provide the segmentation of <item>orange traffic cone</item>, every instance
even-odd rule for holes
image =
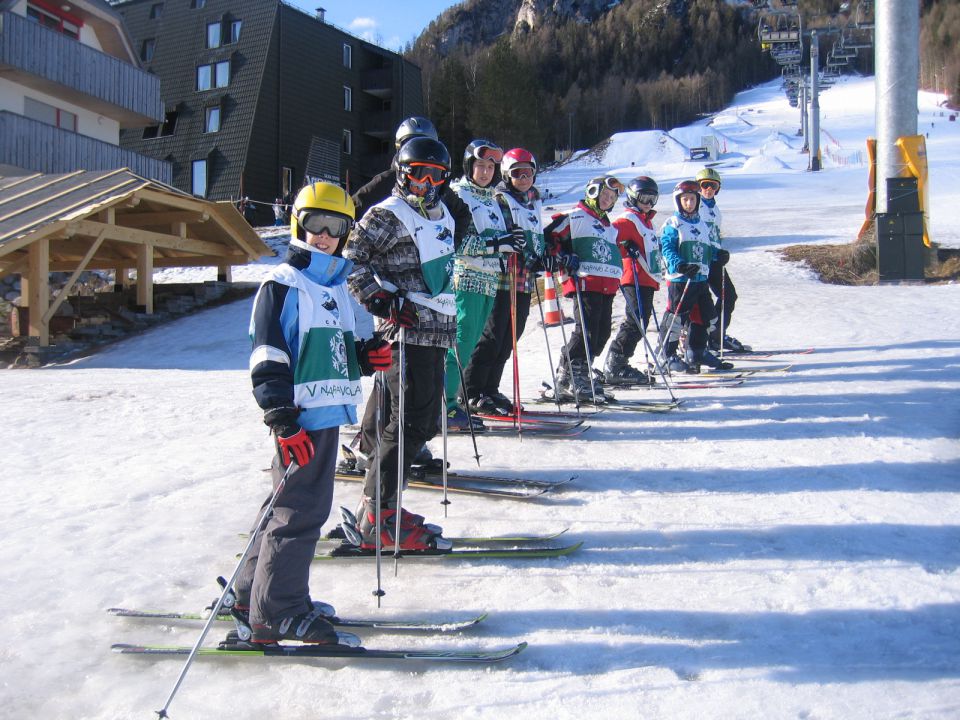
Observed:
[[[552,274],[546,274],[544,277],[544,297],[545,311],[543,323],[543,327],[549,327],[558,326],[563,323],[563,319],[560,310],[555,286]]]

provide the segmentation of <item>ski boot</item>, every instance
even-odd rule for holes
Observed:
[[[230,633],[239,641],[250,641],[253,635],[249,617],[249,597],[241,598],[232,587],[225,596],[221,605],[221,612],[228,611],[235,624],[235,630]],[[332,618],[336,616],[336,611],[332,605],[318,601],[312,601],[313,611],[326,618]],[[226,579],[221,576],[216,579],[221,588],[225,587],[227,583]],[[211,613],[216,604],[215,600],[206,610]]]
[[[276,644],[283,640],[290,640],[305,643],[328,645],[341,644],[341,637],[327,618],[316,607],[296,615],[265,623],[251,623],[252,635],[250,642],[255,645],[269,645]]]
[[[610,352],[607,357],[604,371],[602,375],[602,380],[605,384],[613,386],[622,385],[650,385],[649,375],[630,365],[623,356]]]
[[[502,414],[511,415],[515,414],[516,410],[512,401],[512,400],[499,391],[495,391],[487,395]]]
[[[460,406],[456,406],[451,409],[447,410],[447,428],[449,431],[462,432],[469,432],[472,426],[473,432],[482,432],[486,429],[481,419],[470,415]]]
[[[688,366],[686,362],[677,355],[672,355],[668,360],[666,366],[667,371],[671,374],[676,373],[684,374],[688,372]]]
[[[743,344],[737,339],[728,335],[724,336],[723,344],[724,350],[727,350],[731,352],[742,353],[750,351],[750,347]]]
[[[471,412],[486,415],[505,415],[497,405],[493,398],[487,395],[482,395],[468,401],[468,406]]]
[[[409,519],[419,517],[409,513],[405,515],[401,512],[401,523],[399,541],[399,549],[409,551],[442,550],[452,550],[452,543],[433,530],[438,527],[427,524],[413,524]],[[359,525],[360,547],[365,550],[375,550],[377,545],[376,509],[367,505]],[[394,547],[396,540],[396,510],[392,508],[380,508],[381,524],[379,531],[381,548],[390,549]]]
[[[721,359],[708,350],[704,350],[702,354],[701,361],[702,364],[716,370],[730,370],[734,367],[732,363]]]

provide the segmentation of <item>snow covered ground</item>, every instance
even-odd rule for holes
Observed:
[[[862,224],[867,168],[847,165],[809,174],[796,137],[797,115],[774,83],[741,94],[714,122],[672,132],[616,135],[602,164],[572,164],[540,179],[558,194],[555,209],[569,208],[586,179],[602,169],[622,177],[650,173],[662,184],[661,213],[670,212],[669,187],[700,168],[675,151],[713,130],[726,142],[720,200],[740,300],[731,333],[762,348],[817,348],[813,355],[777,356],[793,370],[758,376],[737,388],[684,392],[685,408],[662,416],[607,411],[577,440],[479,438],[484,471],[530,476],[579,475],[571,489],[530,503],[454,495],[445,520],[438,493],[410,490],[404,503],[453,535],[552,531],[566,527],[585,547],[569,558],[545,561],[401,562],[399,577],[385,569],[383,609],[375,607],[373,564],[343,562],[314,568],[312,591],[348,616],[491,615],[479,628],[452,636],[366,635],[368,647],[496,647],[523,639],[531,644],[522,655],[495,667],[230,660],[197,661],[170,710],[173,718],[717,718],[954,718],[960,716],[960,293],[959,286],[830,287],[769,251],[785,244],[847,241]],[[0,713],[4,718],[144,719],[164,704],[181,664],[111,655],[110,642],[192,643],[199,627],[124,622],[103,613],[110,606],[198,610],[217,596],[216,575],[229,574],[267,486],[270,441],[248,387],[247,301],[196,314],[62,367],[0,373],[7,427],[3,457],[6,522],[0,556],[5,578],[0,613],[6,622],[0,658]],[[933,95],[920,95],[921,127],[930,129],[932,238],[959,247],[960,128],[938,116]],[[846,81],[823,93],[823,127],[850,153],[873,131],[872,79]],[[520,342],[522,386],[529,397],[548,374],[542,331],[532,320]],[[455,469],[471,470],[469,439],[450,439]],[[338,483],[336,502],[354,507],[360,487]],[[266,265],[241,269],[238,278],[258,278]]]

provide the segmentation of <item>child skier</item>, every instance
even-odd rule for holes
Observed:
[[[276,452],[271,466],[275,485],[293,460],[300,466],[287,479],[270,516],[251,545],[251,551],[236,581],[237,611],[248,610],[253,643],[268,644],[288,639],[312,643],[337,643],[338,637],[326,617],[334,614],[331,606],[311,601],[308,584],[310,566],[321,530],[331,508],[340,424],[356,422],[356,404],[361,400],[360,374],[391,367],[391,346],[378,337],[355,345],[353,304],[344,283],[353,265],[341,255],[354,219],[354,205],[342,188],[323,182],[303,188],[295,200],[291,220],[291,240],[285,262],[275,267],[256,295],[250,326],[253,350],[250,360],[253,393],[275,438]]]
[[[578,296],[574,311],[576,325],[564,351],[564,357],[569,359],[569,363],[561,361],[557,379],[559,399],[589,401],[604,402],[611,399],[593,379],[592,360],[600,354],[610,336],[613,300],[618,291],[622,270],[622,258],[617,245],[617,231],[608,217],[624,187],[617,178],[606,175],[593,178],[586,185],[584,199],[568,214],[555,216],[545,232],[556,253],[562,258],[566,276],[562,288],[565,297]],[[584,337],[589,347],[589,357],[586,352]]]
[[[676,210],[661,229],[660,244],[663,259],[666,265],[666,276],[668,289],[668,309],[661,321],[660,346],[671,372],[699,373],[701,363],[712,367],[721,367],[720,361],[707,350],[706,328],[713,319],[713,307],[707,280],[714,247],[710,236],[711,230],[699,216],[700,199],[699,184],[694,180],[684,180],[675,186],[673,196]],[[684,360],[676,356],[682,327],[687,328],[687,347]],[[690,315],[693,308],[698,309],[702,323],[690,323]]]
[[[605,382],[610,385],[629,385],[650,383],[653,378],[628,364],[648,325],[653,307],[654,292],[659,289],[660,263],[659,240],[651,222],[656,213],[654,209],[659,197],[658,185],[651,177],[639,176],[630,181],[626,190],[625,210],[612,222],[617,231],[617,242],[623,261],[623,273],[619,282],[627,305],[625,317],[607,354],[604,376]],[[638,314],[643,326],[637,323]]]
[[[400,512],[399,546],[405,550],[448,549],[452,545],[440,536],[439,527],[424,525],[424,517],[410,513],[399,506],[398,470],[405,476],[417,451],[436,434],[444,399],[443,377],[446,354],[456,338],[456,307],[452,287],[454,222],[439,196],[450,176],[450,155],[443,144],[429,137],[416,137],[405,142],[397,153],[395,187],[391,196],[368,210],[353,231],[345,256],[356,264],[349,278],[350,292],[382,321],[400,359],[385,377],[389,408],[380,442],[378,463],[373,461],[367,471],[363,493],[360,526],[363,549],[376,549],[378,533],[383,547],[393,547],[395,540],[396,514]],[[366,438],[377,438],[375,415],[367,412],[362,429]],[[375,500],[379,482],[381,499],[378,529]],[[404,417],[400,418],[400,392],[404,392]],[[400,434],[403,433],[404,453],[400,458]],[[399,386],[402,368],[405,385]]]
[[[493,307],[465,371],[465,382],[470,410],[490,414],[511,414],[515,412],[514,402],[499,390],[504,369],[513,349],[513,314],[517,338],[522,334],[528,315],[535,276],[530,267],[544,254],[544,242],[540,219],[542,205],[539,192],[534,185],[538,167],[534,155],[523,148],[514,148],[504,153],[501,165],[501,180],[495,190],[498,206],[510,235],[498,244],[500,251],[513,250],[506,254]],[[511,287],[515,289],[515,307],[511,307]]]
[[[719,173],[711,168],[705,168],[696,175],[702,199],[700,215],[712,230],[713,243],[715,247],[715,260],[711,263],[708,283],[716,298],[714,323],[710,330],[710,348],[719,351],[721,346],[721,330],[724,334],[722,348],[741,353],[745,348],[736,338],[726,335],[738,297],[734,286],[725,267],[729,259],[729,252],[722,248],[721,215],[716,199],[721,187],[721,178]]]
[[[453,286],[456,292],[457,318],[457,337],[456,354],[451,347],[446,360],[446,403],[448,427],[466,429],[470,420],[469,414],[457,403],[461,392],[461,364],[466,367],[494,305],[505,256],[523,251],[523,233],[510,234],[495,195],[495,181],[503,153],[503,149],[488,140],[476,139],[465,148],[463,163],[464,175],[450,187],[470,207],[472,219],[463,242],[458,249],[455,258]],[[476,422],[475,429],[482,429],[482,423]],[[461,398],[465,405],[468,399]]]

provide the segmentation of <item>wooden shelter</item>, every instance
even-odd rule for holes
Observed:
[[[231,203],[214,203],[135,175],[126,168],[112,171],[80,171],[55,175],[35,174],[0,177],[0,276],[17,273],[21,275],[21,295],[29,308],[29,335],[38,338],[41,346],[49,345],[49,322],[84,270],[114,270],[118,283],[129,283],[129,270],[136,270],[136,302],[145,313],[153,314],[153,268],[197,266],[216,266],[222,279],[230,280],[230,268],[272,253]],[[49,272],[72,272],[66,286],[54,301],[50,303]]]

